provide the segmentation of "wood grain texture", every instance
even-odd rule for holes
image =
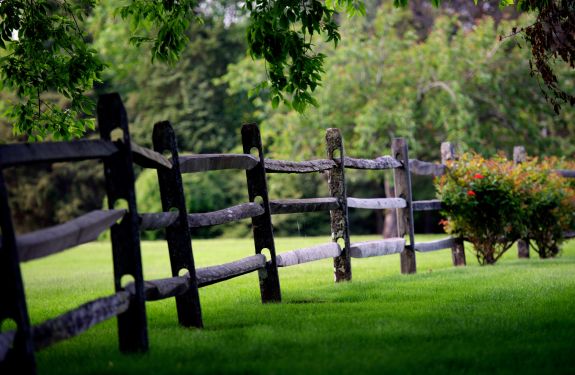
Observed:
[[[179,212],[163,212],[159,213],[140,213],[140,230],[156,230],[165,228],[173,224],[178,220],[179,216]]]
[[[172,162],[161,154],[157,152],[147,148],[145,148],[133,142],[132,141],[131,146],[133,161],[137,164],[145,168],[150,168],[154,169],[163,168],[172,169]]]
[[[262,254],[257,254],[252,256],[236,261],[220,265],[201,268],[196,269],[196,274],[198,285],[201,287],[209,285],[236,277],[258,270],[263,269],[266,265],[266,257]]]
[[[5,167],[43,162],[55,162],[74,161],[103,158],[111,155],[117,152],[118,148],[111,142],[106,140],[81,140],[70,142],[52,142],[25,144],[16,144],[0,145],[0,167],[5,168]]]
[[[420,201],[415,201],[412,203],[413,211],[433,211],[442,209],[442,201],[440,200],[424,200]]]
[[[406,241],[402,238],[391,238],[380,240],[352,243],[350,253],[352,258],[363,258],[401,253],[404,250]]]
[[[445,166],[440,164],[422,161],[415,159],[410,159],[409,162],[410,172],[413,174],[418,175],[437,176],[442,176],[445,172]]]
[[[197,154],[193,155],[179,155],[180,169],[181,173],[190,173],[214,170],[234,169],[249,170],[256,166],[260,162],[257,158],[249,154]]]
[[[125,291],[121,291],[111,296],[100,298],[82,305],[55,318],[46,321],[32,328],[35,350],[40,350],[60,341],[76,336],[98,323],[114,317],[126,311],[130,304],[130,298],[131,294]]]
[[[450,248],[454,245],[455,239],[453,238],[448,238],[432,241],[419,243],[419,242],[415,244],[415,250],[421,252],[427,252],[445,249]]]
[[[81,216],[66,223],[19,236],[16,239],[19,252],[20,261],[24,262],[48,256],[81,244],[96,240],[101,233],[110,227],[125,214],[126,210],[97,210]]]
[[[382,170],[396,168],[403,166],[399,161],[390,156],[381,156],[374,159],[362,159],[347,157],[344,158],[344,164],[346,168],[355,169]]]
[[[327,198],[294,199],[271,200],[270,203],[271,215],[281,214],[302,213],[308,212],[327,211],[339,208],[339,204],[336,198],[329,197]]]
[[[264,163],[266,172],[271,173],[308,173],[326,171],[336,166],[336,164],[333,160],[323,159],[297,162],[295,161],[281,160],[265,159]]]
[[[338,257],[341,253],[341,248],[337,243],[333,242],[332,243],[324,244],[308,248],[300,249],[282,253],[276,256],[276,260],[278,267],[285,267],[310,262],[321,259]]]
[[[348,207],[354,208],[371,209],[383,209],[402,208],[406,208],[406,203],[405,199],[401,198],[371,198],[363,199],[347,197],[347,203]]]
[[[211,212],[188,214],[188,223],[190,228],[202,227],[222,224],[259,216],[265,213],[264,209],[259,203],[249,202],[251,203],[246,203],[220,210]]]

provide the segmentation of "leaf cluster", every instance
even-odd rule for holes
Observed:
[[[272,106],[276,107],[282,102],[299,112],[303,112],[309,104],[317,107],[318,103],[312,94],[321,83],[325,54],[314,52],[313,35],[322,35],[336,46],[340,40],[340,36],[335,18],[336,9],[344,9],[352,14],[365,12],[363,3],[355,0],[340,0],[323,3],[317,0],[283,0],[279,1],[259,0],[247,0],[246,7],[250,12],[250,20],[247,32],[247,41],[252,58],[263,58],[266,64],[269,82],[259,85],[258,90],[270,88]]]
[[[81,117],[85,114],[91,114],[94,103],[83,94],[92,88],[104,67],[95,50],[86,44],[81,25],[88,11],[94,4],[93,0],[58,1],[42,0],[11,0],[0,2],[0,48],[5,51],[0,58],[0,78],[3,86],[14,91],[18,99],[5,113],[14,123],[14,134],[26,134],[31,141],[44,139],[48,134],[53,134],[56,139],[67,139],[82,135],[87,127],[93,129],[95,121]],[[69,101],[67,108],[62,108],[46,98],[43,94],[51,90],[57,92]]]

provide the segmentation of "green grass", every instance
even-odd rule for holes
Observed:
[[[334,284],[331,261],[327,260],[279,270],[284,303],[261,305],[256,273],[200,289],[205,330],[178,328],[173,299],[147,304],[150,344],[149,354],[124,356],[117,351],[116,320],[108,321],[71,340],[59,343],[37,354],[39,374],[272,374],[493,373],[508,374],[575,373],[575,241],[570,241],[559,259],[547,260],[517,260],[513,249],[495,266],[479,267],[471,253],[467,253],[469,267],[453,268],[449,250],[417,255],[418,273],[414,275],[399,275],[399,255],[353,260],[353,282]],[[45,259],[24,264],[23,270],[32,323],[38,323],[94,298],[112,293],[112,269],[110,245],[103,242],[88,245]],[[194,240],[195,255],[198,266],[212,265],[251,255],[254,251],[251,239]],[[146,279],[170,276],[165,242],[146,242],[142,245]],[[325,238],[278,239],[275,243],[280,252],[324,242]]]

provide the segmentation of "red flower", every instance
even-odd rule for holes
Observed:
[[[476,196],[476,194],[473,190],[469,190],[467,193],[468,196]]]
[[[476,173],[473,177],[475,179],[481,179],[485,177],[481,174],[480,173]]]

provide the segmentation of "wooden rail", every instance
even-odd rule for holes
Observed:
[[[402,238],[392,238],[386,239],[356,243],[352,243],[350,252],[352,257],[357,258],[363,258],[401,253],[404,250],[406,241]]]
[[[401,198],[373,198],[363,199],[347,197],[347,201],[348,207],[352,208],[375,209],[381,209],[404,208],[407,206],[405,199]]]
[[[77,161],[91,159],[99,159],[110,156],[118,151],[118,147],[108,140],[83,140],[72,142],[51,142],[27,144],[18,144],[0,145],[0,167],[3,168],[14,166],[37,163],[51,163],[69,161]]]
[[[318,198],[271,200],[270,203],[270,207],[272,215],[283,214],[299,213],[323,211],[327,211],[340,208],[340,204],[336,198],[328,197],[330,198]]]
[[[20,261],[29,261],[51,255],[81,244],[96,240],[101,233],[106,230],[124,215],[127,210],[106,210],[108,211],[97,210],[81,216],[66,223],[49,228],[22,235],[17,237],[16,241],[18,248]]]
[[[340,246],[337,243],[333,242],[332,243],[324,244],[302,249],[295,250],[279,254],[276,258],[278,267],[285,267],[305,263],[327,258],[334,258],[340,256],[341,252]]]
[[[209,285],[230,279],[239,276],[261,269],[265,268],[266,264],[266,257],[262,254],[258,254],[236,261],[220,265],[201,268],[197,268],[196,272],[198,284],[201,287]]]
[[[259,162],[255,157],[249,154],[196,154],[194,155],[182,155],[179,157],[180,163],[180,169],[181,173],[187,173],[200,172],[214,170],[237,169],[249,170],[256,166]]]

